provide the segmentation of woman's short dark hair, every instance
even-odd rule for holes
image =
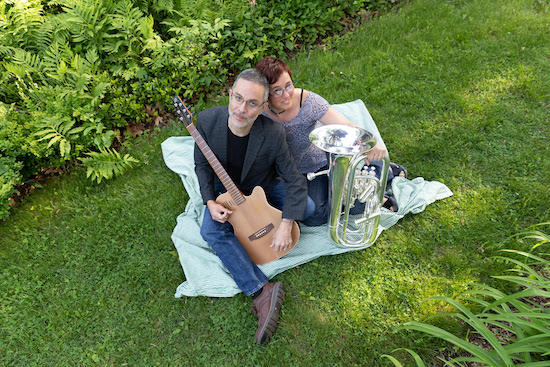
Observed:
[[[292,79],[292,75],[290,69],[284,61],[279,58],[271,57],[266,57],[257,63],[256,68],[264,74],[267,78],[269,84],[275,83],[284,72],[287,72]]]

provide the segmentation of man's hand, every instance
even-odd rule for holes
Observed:
[[[382,147],[378,142],[368,153],[367,156],[367,164],[370,164],[371,161],[375,161],[382,160],[387,154],[387,150]]]
[[[293,225],[293,220],[284,218],[274,234],[273,239],[271,246],[276,252],[280,252],[285,251],[292,245],[292,239],[291,232]]]
[[[219,204],[213,200],[208,200],[207,203],[208,210],[209,210],[213,220],[214,220],[221,223],[225,223],[229,217],[230,214],[232,214],[232,211],[224,207],[223,205]]]

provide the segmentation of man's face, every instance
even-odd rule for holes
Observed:
[[[263,111],[265,104],[263,100],[265,91],[264,87],[256,83],[243,79],[239,79],[233,88],[230,95],[229,109],[229,125],[238,129],[244,129],[252,125],[259,114]]]

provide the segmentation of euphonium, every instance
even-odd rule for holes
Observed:
[[[309,181],[322,174],[329,174],[329,201],[330,209],[328,223],[330,238],[341,247],[368,247],[376,240],[389,167],[389,155],[384,156],[380,180],[375,176],[374,171],[369,171],[365,163],[368,152],[376,145],[376,140],[372,134],[363,129],[346,125],[324,125],[313,130],[309,136],[310,141],[319,148],[329,153],[329,166],[328,170],[307,174]]]

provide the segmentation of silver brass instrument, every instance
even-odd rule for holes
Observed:
[[[313,130],[309,136],[310,141],[319,148],[329,153],[329,166],[328,170],[307,174],[308,180],[313,180],[317,175],[328,174],[329,178],[329,201],[330,209],[328,222],[330,237],[339,247],[367,247],[374,243],[377,233],[390,163],[388,155],[384,157],[380,179],[376,178],[374,171],[369,171],[365,163],[368,152],[376,145],[376,139],[372,134],[363,129],[345,125],[323,125]],[[365,204],[364,210],[358,215],[350,213],[354,206],[358,205],[357,201]]]

